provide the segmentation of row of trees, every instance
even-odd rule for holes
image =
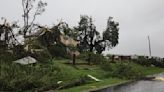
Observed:
[[[108,48],[110,48],[115,47],[118,43],[118,38],[119,32],[118,34],[119,28],[118,29],[119,24],[111,19],[113,18],[111,17],[110,16],[107,22],[107,26],[105,32],[104,30],[101,37],[101,35],[99,31],[97,31],[96,27],[93,23],[93,19],[92,18],[85,15],[86,16],[81,16],[80,23],[79,21],[79,26],[74,28],[77,32],[78,36],[77,35],[77,40],[81,42],[80,43],[78,47],[80,52],[86,52],[84,51],[90,52],[89,55],[89,57],[90,57],[91,53],[90,55],[91,52],[96,52],[94,53],[100,54]],[[88,57],[89,65],[90,63],[90,58],[89,59]]]
[[[23,23],[24,23],[23,27],[22,27],[16,24],[18,23],[11,24],[7,23],[5,19],[4,24],[0,24],[0,49],[11,49],[16,47],[21,44],[24,48],[30,42],[34,42],[35,44],[36,40],[41,46],[49,50],[51,48],[55,45],[57,44],[61,44],[65,48],[71,48],[61,43],[61,38],[59,37],[63,34],[67,37],[71,38],[78,42],[79,44],[75,47],[74,48],[80,52],[87,52],[100,54],[107,49],[115,47],[118,44],[119,28],[118,29],[119,24],[111,19],[113,19],[111,16],[107,21],[107,25],[106,29],[102,32],[102,34],[98,31],[97,30],[95,25],[94,25],[92,17],[90,17],[86,15],[82,15],[80,18],[79,24],[77,27],[71,28],[70,28],[66,22],[60,22],[52,27],[51,28],[35,24],[35,19],[45,11],[45,8],[48,4],[41,1],[37,2],[37,6],[35,7],[36,0],[22,0],[23,13],[22,18],[23,16]],[[22,36],[23,41],[21,43],[17,38],[18,36]],[[89,58],[91,54],[88,54]],[[88,61],[90,61],[90,57],[89,59],[88,57]],[[34,35],[36,39],[32,39],[34,38]]]

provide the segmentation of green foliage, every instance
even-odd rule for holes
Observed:
[[[88,61],[89,58],[91,60],[89,61],[93,64],[101,64],[107,61],[107,60],[104,56],[100,54],[96,54],[91,52],[84,52],[79,55],[81,56],[78,56],[78,58],[83,60]]]
[[[57,70],[52,67],[46,67],[46,65],[41,66],[41,65],[32,66],[30,65],[26,66],[22,66],[17,64],[11,63],[6,63],[2,61],[1,62],[1,66],[0,64],[1,70],[0,83],[1,87],[0,85],[0,90],[12,91],[17,92],[21,92],[27,90],[31,90],[33,89],[47,86],[51,84],[50,81],[53,81],[53,83],[57,83],[53,80],[55,79],[49,75],[55,76],[57,72]],[[45,80],[46,78],[46,82]],[[49,72],[50,71],[52,72]]]
[[[45,33],[37,38],[37,39],[41,44],[43,46],[47,47],[53,45],[55,44],[53,43],[59,43],[60,41],[60,36],[61,34],[59,30],[59,24],[54,26],[51,28],[51,31],[48,30],[48,32],[45,28],[45,30],[41,30],[41,31],[45,31]]]
[[[9,62],[10,62],[17,59],[17,56],[16,55],[9,52],[0,52],[0,61]]]
[[[86,61],[88,58],[88,52],[82,52],[84,53],[80,53],[80,55],[76,58]]]
[[[61,63],[63,61],[56,61],[52,60],[54,61],[49,61],[46,63],[38,63],[34,65],[21,65],[10,62],[8,62],[0,61],[1,76],[0,77],[0,90],[3,91],[21,92],[28,91],[44,91],[52,89],[56,89],[60,86],[64,86],[76,80],[85,78],[86,75],[90,72],[98,75],[97,73],[92,71],[86,70],[82,70],[80,71],[71,66],[65,65]],[[59,85],[59,84],[56,83],[59,81],[63,81],[63,83]],[[80,85],[82,84],[77,84]]]
[[[103,69],[103,70],[108,72],[107,76],[108,75],[109,75],[110,72],[110,76],[111,75],[113,68],[112,64],[113,66],[113,64],[105,62],[100,65],[101,69]]]
[[[114,47],[120,42],[118,42],[119,36],[119,32],[118,34],[119,30],[119,27],[118,29],[119,23],[112,20],[114,18],[110,17],[109,18],[107,22],[107,27],[105,31],[103,33],[103,39],[107,41],[106,43],[109,48]]]
[[[103,37],[101,37],[99,32],[96,30],[96,26],[93,23],[93,22],[92,18],[85,15],[83,17],[82,15],[80,19],[79,26],[74,28],[77,32],[78,36],[77,35],[77,40],[81,41],[80,42],[79,46],[78,47],[81,53],[82,52],[87,51],[91,52],[95,51],[96,53],[100,54],[105,50],[107,49],[105,48],[110,48],[114,47],[118,44],[118,40],[119,36],[118,38],[119,32],[118,34],[119,28],[118,29],[119,24],[116,22],[114,20],[113,22],[111,17],[108,19],[107,26],[106,30],[102,33]]]
[[[142,57],[138,58],[140,59],[134,60],[132,61],[134,62],[141,65],[149,67],[150,66],[162,67],[163,69],[164,65],[164,62],[160,61],[158,61],[154,58],[150,58],[150,59]]]
[[[18,27],[16,23],[11,24],[7,23],[9,24],[5,23],[7,22],[5,18],[4,20],[4,24],[0,24],[0,50],[5,50],[11,48],[17,44],[18,44],[18,42],[14,34],[14,30],[16,29],[16,31]]]
[[[14,51],[17,51],[17,55],[22,55],[21,59],[22,58],[23,58],[27,56],[29,56],[33,57],[39,61],[40,62],[46,62],[53,57],[51,55],[50,53],[45,46],[44,46],[39,42],[41,41],[39,41],[35,39],[33,40],[26,40],[26,44],[25,45],[21,45],[21,49],[19,45],[19,48]],[[25,51],[24,48],[27,48],[28,46],[28,50]]]
[[[106,63],[101,65],[101,68],[106,71],[108,72],[106,76],[106,77],[113,76],[111,77],[116,77],[124,79],[135,79],[143,77],[143,71],[142,73],[143,69],[142,71],[143,68],[142,67],[137,65],[138,64],[131,63],[127,62],[129,63],[120,63],[112,64]]]
[[[74,29],[77,31],[78,35],[77,39],[80,41],[79,47],[78,45],[80,51],[90,51],[92,52],[94,48],[93,44],[95,40],[94,39],[94,38],[98,38],[99,34],[99,33],[96,29],[95,25],[93,23],[92,18],[89,17],[85,15],[83,16],[81,16],[80,19],[79,26]]]
[[[58,57],[61,58],[59,57],[66,58],[70,58],[70,56],[68,54],[66,49],[67,47],[62,44],[58,44],[54,45],[50,46],[49,45],[48,50],[52,56],[58,58]]]
[[[148,66],[146,67],[151,66],[151,61],[148,59],[144,57],[139,57],[139,59],[135,60],[133,60],[134,62],[144,66]]]
[[[90,53],[92,54],[91,55],[90,59],[91,63],[95,64],[99,64],[103,63],[107,61],[104,57],[103,55],[99,54]]]
[[[43,50],[43,51],[36,52],[29,54],[32,58],[33,57],[40,62],[45,63],[47,63],[48,60],[52,59],[52,57],[48,50],[44,49]]]
[[[73,83],[77,80],[80,80],[86,77],[85,76],[89,74],[95,77],[104,81],[103,79],[106,78],[116,77],[120,79],[131,79],[140,78],[144,72],[145,75],[150,74],[158,73],[163,71],[161,68],[151,67],[146,68],[136,64],[127,62],[121,63],[111,63],[103,62],[100,66],[99,68],[99,65],[88,66],[90,65],[80,65],[76,67],[76,68],[70,65],[62,64],[64,63],[68,61],[69,60],[51,60],[46,63],[37,63],[34,65],[21,65],[10,62],[7,62],[0,60],[0,67],[1,71],[0,82],[0,89],[1,91],[14,92],[21,92],[28,91],[32,92],[39,91],[44,91],[56,89],[60,87],[65,87],[67,88],[78,85],[82,85],[84,83],[90,83],[94,82],[90,80],[76,84]],[[60,84],[57,84],[58,81],[64,81]]]
[[[24,49],[24,45],[17,45],[12,48],[13,53],[17,58],[18,59],[23,58],[27,56],[28,56],[28,54]]]
[[[159,67],[164,68],[164,62],[160,61],[155,60],[157,59],[151,58],[150,60],[151,64],[157,67]]]
[[[127,80],[124,80],[116,78],[107,78],[109,79],[104,79],[104,80],[99,82],[95,82],[91,83],[76,87],[74,87],[67,89],[56,91],[59,92],[88,92],[90,90],[97,89],[101,89],[105,87],[108,87],[114,85],[115,85],[119,84],[117,85],[127,82]]]
[[[115,66],[119,69],[114,70],[113,75],[114,73],[114,76],[121,78],[135,79],[143,77],[142,69],[141,68],[137,68],[137,66],[132,64],[126,63],[121,63]]]

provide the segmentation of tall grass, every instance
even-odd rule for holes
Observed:
[[[9,91],[16,92],[29,91],[38,91],[38,90],[42,91],[52,89],[56,89],[60,87],[61,86],[68,84],[73,81],[77,79],[80,79],[86,75],[87,75],[88,71],[80,71],[76,69],[72,66],[67,65],[63,64],[59,61],[53,60],[46,63],[38,63],[34,65],[21,65],[10,62],[6,62],[1,60],[0,63],[0,91]],[[56,83],[59,81],[63,81],[63,83],[59,85],[59,84]]]
[[[117,77],[123,79],[137,79],[143,77],[143,69],[145,69],[141,66],[131,62],[123,61],[125,62],[110,63],[106,63],[101,65],[101,68],[108,73],[106,73],[106,77]]]
[[[58,68],[51,66],[53,65],[47,64],[41,65],[43,64],[29,65],[25,66],[17,64],[12,63],[8,63],[1,61],[0,60],[1,64],[0,67],[1,71],[0,76],[0,90],[2,90],[20,92],[27,90],[35,90],[39,88],[43,88],[48,87],[52,85],[54,85],[54,88],[57,87],[57,83],[56,85],[58,79],[57,78],[59,77],[53,77],[56,76],[58,74],[59,70]]]

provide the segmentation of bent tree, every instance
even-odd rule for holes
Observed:
[[[107,26],[105,31],[103,31],[102,36],[99,34],[101,33],[96,30],[96,26],[93,24],[93,20],[92,18],[85,15],[84,15],[80,17],[80,21],[78,26],[74,28],[76,29],[74,30],[76,30],[78,34],[77,39],[80,43],[78,47],[81,53],[82,52],[88,52],[92,53],[93,52],[99,54],[100,54],[108,48],[109,49],[110,47],[110,49],[116,46],[119,42],[118,43],[119,35],[119,27],[118,29],[119,23],[112,20],[114,18],[110,17],[109,18],[107,22]],[[91,54],[89,54],[88,63],[88,64],[92,63],[90,61]]]
[[[0,49],[5,50],[11,48],[12,48],[18,44],[19,43],[15,36],[14,31],[15,30],[17,30],[19,28],[17,24],[15,23],[11,24],[13,23],[8,23],[6,19],[4,19],[4,23],[2,24],[0,24]]]
[[[32,30],[34,27],[35,26],[34,21],[35,21],[37,16],[42,14],[45,10],[45,6],[47,6],[47,3],[44,3],[44,2],[40,0],[41,1],[35,2],[38,0],[22,0],[23,13],[22,18],[23,16],[23,24],[24,22],[23,32],[20,33],[22,33],[24,37],[28,34],[26,33],[31,34]],[[37,4],[37,6],[34,5]]]

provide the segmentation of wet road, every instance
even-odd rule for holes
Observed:
[[[112,87],[106,88],[101,90],[95,91],[93,92],[164,92],[164,81],[148,81],[140,80],[142,81],[138,81],[122,85],[120,85]],[[154,75],[158,77],[163,77],[164,79],[164,74],[157,74],[159,75]]]

